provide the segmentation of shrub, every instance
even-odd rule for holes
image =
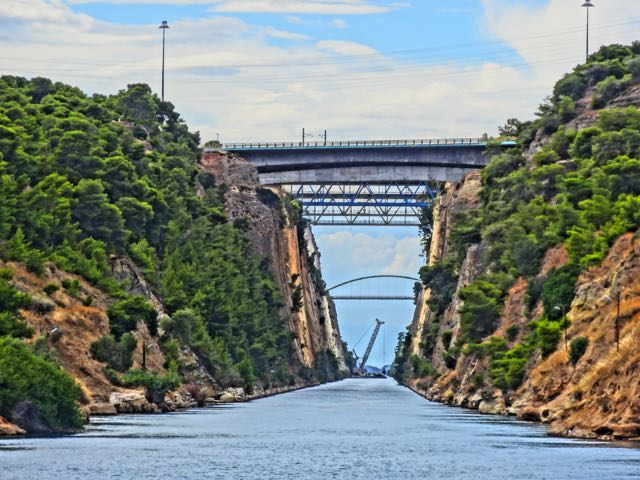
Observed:
[[[520,329],[518,325],[511,325],[511,326],[507,328],[506,332],[507,336],[508,341],[514,341],[517,337],[520,331]]]
[[[111,330],[115,338],[119,339],[124,333],[132,331],[136,329],[138,321],[143,321],[147,326],[151,335],[156,335],[158,326],[157,319],[157,313],[153,307],[141,296],[131,296],[114,304],[108,309],[108,313]]]
[[[604,131],[610,132],[615,131],[621,131],[628,127],[634,131],[640,130],[640,111],[635,107],[629,107],[627,108],[616,108],[604,110],[598,113],[598,120],[597,125]]]
[[[615,158],[627,154],[627,139],[621,132],[605,132],[593,140],[593,154],[599,165],[602,165]]]
[[[479,390],[480,389],[482,389],[485,385],[485,377],[484,373],[480,372],[481,373],[476,373],[473,378],[473,383],[475,388]]]
[[[149,372],[145,370],[133,370],[122,376],[122,385],[129,387],[140,386],[145,387],[145,391],[147,400],[157,403],[161,402],[164,398],[165,393],[176,388],[180,385],[181,379],[176,371],[170,371],[165,375],[161,376],[157,374]]]
[[[549,145],[552,151],[558,154],[559,158],[564,159],[569,158],[569,149],[571,145],[575,139],[576,133],[575,131],[569,131],[562,129],[554,134]]]
[[[505,292],[485,279],[479,278],[460,291],[460,298],[465,302],[460,310],[461,338],[465,341],[477,341],[482,339],[495,328],[495,323],[499,319],[501,312],[501,302],[500,302]]]
[[[242,384],[244,391],[248,394],[252,394],[253,392],[255,380],[255,376],[252,363],[248,355],[245,354],[242,359],[238,364],[237,368],[240,375],[242,379]]]
[[[425,328],[422,333],[421,344],[423,355],[426,357],[430,357],[434,352],[437,340],[440,324],[438,321],[432,321],[428,328]]]
[[[456,262],[461,263],[465,256],[467,247],[472,244],[479,243],[482,239],[480,225],[481,217],[477,214],[480,212],[473,210],[469,210],[455,215],[448,238],[450,255],[454,257]]]
[[[569,97],[570,99],[577,100],[583,96],[587,87],[587,81],[584,76],[576,73],[566,74],[555,86],[554,91],[554,96],[557,100],[563,97]]]
[[[19,338],[28,338],[32,337],[34,333],[34,329],[31,327],[24,321],[18,318],[13,314],[9,312],[0,312],[0,336],[9,336]]]
[[[74,296],[78,294],[80,284],[78,279],[69,280],[71,279],[66,279],[62,281],[62,285],[68,293]]]
[[[52,429],[74,429],[80,427],[83,423],[76,403],[82,396],[82,391],[72,378],[61,369],[46,359],[35,355],[28,346],[16,339],[5,337],[0,339],[0,375],[2,387],[0,391],[0,415],[7,416],[13,407],[17,404],[24,401],[33,402]]]
[[[453,335],[453,331],[451,330],[446,330],[442,332],[441,336],[443,345],[445,348],[449,348]]]
[[[588,127],[579,131],[576,136],[570,151],[571,155],[579,159],[586,159],[591,157],[593,153],[593,147],[592,145],[594,138],[598,137],[602,132],[602,130],[596,127]]]
[[[125,333],[117,342],[112,335],[108,335],[103,337],[91,345],[90,350],[92,355],[96,360],[107,363],[107,367],[120,372],[124,372],[131,368],[133,361],[133,353],[137,346],[137,341],[132,333]]]
[[[162,350],[165,356],[166,361],[165,364],[165,368],[170,368],[178,364],[178,362],[180,355],[180,345],[178,339],[172,339],[162,343]]]
[[[640,82],[640,58],[635,58],[631,60],[630,60],[627,66],[628,70],[632,77],[634,81],[638,82],[639,80]]]
[[[456,366],[458,357],[460,353],[460,349],[454,346],[449,348],[448,350],[442,353],[442,358],[445,364],[448,369],[454,369]]]
[[[563,313],[563,307],[566,314],[573,300],[575,293],[575,286],[580,270],[576,265],[568,265],[561,268],[552,270],[548,276],[542,289],[541,297],[546,317],[551,320],[556,320],[561,318]]]
[[[420,277],[424,285],[431,290],[431,295],[428,301],[429,309],[438,316],[441,316],[451,301],[457,285],[457,277],[451,264],[440,262],[433,266],[425,266],[420,269]]]
[[[567,123],[575,117],[576,109],[576,105],[574,101],[570,96],[564,96],[560,98],[557,106],[560,119],[563,123]]]
[[[530,354],[530,350],[527,346],[519,344],[507,351],[496,356],[490,363],[490,375],[494,385],[505,392],[511,389],[515,389],[521,384],[524,377],[525,367]]]
[[[46,295],[51,295],[56,292],[60,289],[59,285],[52,283],[48,283],[50,284],[46,284],[43,288],[44,293],[48,294]]]
[[[532,344],[539,349],[544,358],[556,350],[557,345],[561,337],[561,331],[562,323],[545,319],[544,319],[535,322],[535,329]]]
[[[598,94],[594,96],[592,104],[596,108],[602,108],[619,93],[625,88],[627,87],[631,79],[630,76],[625,78],[619,79],[614,76],[609,76],[598,84],[597,90]]]
[[[10,270],[6,269],[0,271],[0,336],[8,336],[28,338],[33,336],[34,330],[18,317],[18,310],[32,306],[32,301],[31,296],[25,293],[19,292],[10,281],[13,275]]]
[[[541,166],[553,164],[560,160],[559,154],[553,150],[549,150],[543,149],[536,153],[534,157],[534,160],[537,166]]]
[[[410,361],[413,372],[413,377],[417,378],[432,377],[437,375],[436,371],[432,364],[423,358],[416,355],[410,355]]]
[[[571,341],[570,346],[570,357],[571,363],[575,366],[586,351],[588,347],[589,343],[589,339],[581,336],[582,337],[577,337]]]
[[[291,297],[292,303],[291,312],[295,313],[300,311],[303,305],[303,297],[304,293],[303,290],[302,285],[298,285],[295,289]]]
[[[33,249],[29,249],[24,260],[28,271],[40,276],[44,273],[44,257],[42,253],[38,250]]]

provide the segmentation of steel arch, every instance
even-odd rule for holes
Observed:
[[[409,280],[413,280],[419,282],[421,281],[421,279],[407,276],[399,275],[375,275],[369,276],[361,277],[344,282],[336,285],[326,290],[327,292],[349,284],[354,283],[361,281],[370,279],[383,278],[392,278]]]

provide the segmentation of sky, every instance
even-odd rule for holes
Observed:
[[[580,0],[141,0],[0,0],[0,74],[44,76],[79,87],[88,93],[114,93],[132,83],[147,82],[159,95],[161,79],[162,34],[158,24],[167,19],[171,28],[166,31],[166,99],[172,101],[192,129],[200,131],[203,141],[218,138],[222,141],[298,141],[303,127],[315,137],[327,130],[329,140],[471,137],[494,133],[509,118],[530,119],[557,79],[584,60],[586,12]],[[368,274],[389,273],[415,276],[424,259],[419,257],[417,229],[382,227],[343,228],[317,227],[315,231],[322,254],[324,276],[329,285]],[[386,321],[386,345],[375,350],[370,363],[382,365],[384,350],[389,363],[397,335],[412,320],[412,303],[338,303],[338,314],[344,337],[353,346],[376,318]],[[628,43],[639,38],[640,4],[637,0],[593,0],[597,7],[591,10],[591,49],[607,43]],[[412,281],[374,282],[351,287],[354,294],[382,289],[411,295]],[[360,355],[367,343],[365,338],[357,348]]]

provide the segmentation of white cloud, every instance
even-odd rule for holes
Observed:
[[[338,29],[347,29],[349,25],[348,24],[344,19],[337,18],[330,22],[330,25]]]
[[[420,248],[417,232],[415,237],[398,238],[386,230],[379,230],[368,229],[370,233],[362,233],[365,228],[355,232],[347,230],[338,232],[317,234],[317,241],[323,251],[333,253],[330,257],[325,256],[322,261],[323,269],[328,278],[340,278],[345,276],[339,272],[347,272],[352,279],[361,276],[381,274],[416,276],[423,259],[419,258]]]
[[[334,40],[326,40],[315,43],[319,49],[343,55],[370,55],[378,53],[377,50],[363,44],[355,42]]]
[[[387,12],[391,8],[372,4],[373,3],[365,0],[248,0],[214,0],[215,5],[212,10],[215,12],[238,13],[256,12],[298,14],[349,15],[376,14]]]
[[[408,6],[400,3],[384,6],[377,5],[367,0],[134,0],[67,0],[67,4],[84,4],[99,3],[122,4],[160,4],[183,5],[211,5],[212,12],[229,13],[269,13],[339,15],[361,15],[385,13],[393,9]],[[50,0],[59,4],[62,0]],[[26,4],[30,0],[19,0]]]
[[[481,27],[498,41],[510,44],[522,58],[504,60],[489,43],[478,47],[478,58],[466,65],[446,61],[446,47],[439,62],[435,51],[424,56],[432,63],[404,62],[388,57],[365,44],[322,38],[314,44],[294,41],[304,39],[300,34],[254,25],[226,15],[172,22],[167,35],[167,59],[166,94],[192,127],[201,129],[205,140],[219,132],[224,141],[295,139],[303,126],[312,131],[328,130],[330,139],[474,136],[494,132],[509,117],[529,118],[559,76],[583,59],[583,9],[568,6],[565,0],[552,0],[545,6],[535,8],[498,0],[483,0],[486,14]],[[61,0],[1,0],[0,5],[0,40],[3,62],[0,72],[25,76],[43,75],[78,86],[89,92],[114,92],[132,82],[147,82],[158,92],[160,80],[160,32],[156,25],[142,26],[107,23],[71,11]],[[611,7],[593,11],[593,46],[612,41],[627,42],[636,37],[634,26],[624,22],[640,16],[640,4],[611,0]],[[313,2],[304,3],[340,4],[360,7],[374,4],[362,1]],[[273,46],[272,37],[294,40],[289,44]],[[289,22],[308,21],[304,18],[290,14]],[[303,3],[285,0],[283,6]]]
[[[267,35],[273,38],[288,40],[305,40],[309,38],[307,35],[291,32],[281,30],[269,27],[264,31]]]

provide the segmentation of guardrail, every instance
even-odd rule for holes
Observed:
[[[371,140],[337,141],[293,142],[285,142],[231,143],[223,144],[221,148],[225,150],[260,149],[283,149],[306,148],[333,147],[371,147],[416,146],[441,145],[485,145],[489,140],[485,138],[450,138],[448,139],[422,139],[400,140]]]

